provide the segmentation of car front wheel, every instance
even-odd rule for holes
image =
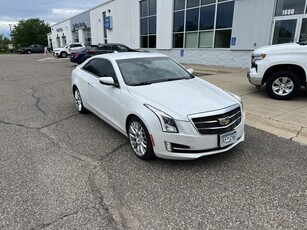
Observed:
[[[65,58],[67,57],[67,53],[65,52],[61,52],[60,57]]]
[[[267,84],[267,91],[270,96],[275,99],[283,100],[287,100],[293,98],[296,94],[298,91],[300,87],[300,82],[298,77],[294,72],[288,71],[281,71],[273,74],[268,80],[266,84]]]
[[[75,105],[79,113],[85,113],[86,111],[86,109],[84,108],[82,100],[81,95],[78,89],[75,89],[74,91],[74,95]]]
[[[136,156],[144,160],[148,160],[154,157],[153,147],[151,141],[148,131],[146,127],[142,121],[139,118],[135,117],[129,121],[128,128],[128,135],[130,143],[131,146]]]

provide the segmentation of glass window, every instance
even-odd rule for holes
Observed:
[[[141,35],[145,35],[148,34],[148,18],[142,18],[141,21]]]
[[[215,5],[209,5],[211,6],[202,7],[200,13],[200,30],[214,29],[214,23],[215,9]]]
[[[206,5],[214,3],[216,3],[216,0],[201,0],[201,5]]]
[[[149,42],[148,40],[149,43],[148,48],[156,48],[156,35],[153,35],[149,36]]]
[[[195,78],[183,68],[171,59],[166,57],[164,58],[158,57],[160,58],[139,58],[124,60],[118,60],[117,63],[122,74],[124,80],[127,85],[137,86],[138,85],[144,85],[144,83],[149,83],[151,84],[173,80],[177,80],[190,79]]]
[[[148,1],[146,0],[144,0],[140,2],[141,6],[141,15],[140,13],[141,17],[149,16],[148,15]]]
[[[185,0],[187,1],[174,0],[173,41],[173,48],[184,48],[182,47],[191,48],[197,47],[204,48],[230,48],[231,37],[233,21],[234,8],[235,0]]]
[[[185,0],[175,0],[174,3],[174,8],[175,12],[176,10],[180,10],[185,8]]]
[[[304,18],[302,21],[302,25],[301,29],[299,42],[307,42],[307,18]]]
[[[215,36],[215,43],[214,47],[217,48],[229,48],[230,46],[231,34],[231,30],[218,30],[220,31],[216,31]]]
[[[187,33],[186,36],[185,47],[188,48],[197,48],[198,44],[197,46],[197,41],[198,33]]]
[[[199,6],[199,0],[187,0],[187,8],[195,7]]]
[[[304,13],[305,1],[307,0],[277,0],[275,15],[276,16],[284,16],[298,14],[302,14]]]
[[[204,32],[201,32],[199,36],[199,47],[202,48],[211,48],[213,43],[213,31],[208,31]]]
[[[216,29],[217,28],[230,28],[232,27],[233,17],[234,5],[234,1],[233,1],[231,2],[230,2],[218,4],[217,15]]]
[[[156,8],[157,8],[156,4],[156,0],[149,0],[149,16],[154,15],[156,15]]]
[[[284,20],[276,21],[275,24],[273,39],[273,44],[289,43],[294,41],[294,38],[297,21],[296,19],[291,19],[293,20]]]
[[[149,20],[149,34],[156,34],[156,16],[152,17],[150,17]]]
[[[114,69],[112,65],[108,60],[97,58],[96,58],[92,60],[83,67],[83,69],[97,76],[97,77],[101,77],[110,76],[116,79],[116,75]]]
[[[181,12],[176,12],[174,13],[174,17],[173,32],[183,32],[184,30],[184,11],[179,11]]]
[[[155,48],[156,46],[156,16],[157,0],[142,0],[144,1],[140,1],[141,16],[140,23],[140,35],[141,33],[140,42],[140,47],[143,48]]]
[[[199,15],[199,8],[197,8],[195,9],[187,10],[186,15],[186,31],[193,31],[198,30],[198,23],[199,19],[198,21]]]
[[[148,48],[148,36],[141,36],[141,47],[144,48]]]
[[[183,37],[184,37],[183,33],[178,33],[180,34],[174,34],[173,37],[173,47],[176,48],[183,48]]]

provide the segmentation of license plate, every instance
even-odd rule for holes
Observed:
[[[234,141],[235,143],[237,139],[236,136],[236,131],[231,131],[233,132],[230,132],[220,135],[220,147],[223,147],[234,143]]]

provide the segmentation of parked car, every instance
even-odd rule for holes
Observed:
[[[307,89],[307,61],[306,63],[307,55],[307,45],[305,41],[304,43],[291,43],[267,46],[256,49],[251,56],[251,67],[247,74],[247,76],[251,84],[255,85],[260,88],[261,86],[266,84],[266,88],[267,92],[272,98],[285,100],[293,98],[297,93],[299,89],[303,86]]]
[[[17,53],[20,54],[24,54],[39,53],[44,53],[45,49],[45,47],[41,45],[35,44],[33,45],[28,46],[30,47],[24,47],[17,50]],[[49,51],[50,51],[49,47],[48,50]]]
[[[109,53],[120,52],[141,52],[138,50],[132,49],[122,44],[118,43],[107,43],[109,44],[98,45],[98,47],[88,51],[87,56],[87,58],[89,58],[96,55],[101,54]]]
[[[94,48],[94,46],[88,46],[84,47],[76,51],[72,51],[70,57],[70,61],[75,63],[80,64],[84,62],[87,58],[87,54],[90,49]]]
[[[80,49],[76,51],[72,51],[71,54],[70,60],[75,63],[81,64],[82,62],[91,57],[99,54],[114,53],[115,51],[118,52],[140,52],[139,50],[135,50],[128,47],[124,45],[116,43],[117,44],[113,43],[112,44],[96,45],[92,45],[88,46],[85,48]]]
[[[170,159],[193,159],[212,154],[224,152],[229,150],[244,140],[244,131],[245,115],[240,97],[225,91],[193,75],[191,70],[187,70],[173,59],[161,54],[133,52],[129,53],[114,53],[94,56],[75,68],[72,72],[72,89],[75,101],[75,106],[80,113],[84,113],[88,110],[92,112],[123,134],[128,137],[133,151],[137,157],[147,160],[155,156]]]
[[[72,43],[60,48],[57,48],[53,49],[53,55],[58,57],[65,58],[69,55],[70,55],[72,51],[75,51],[84,47],[85,47],[85,44],[81,43]]]

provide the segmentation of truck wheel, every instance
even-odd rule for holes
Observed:
[[[65,58],[67,57],[67,53],[65,52],[61,52],[60,57]]]
[[[287,100],[293,98],[296,94],[300,88],[300,83],[299,78],[296,73],[289,71],[280,71],[275,73],[270,77],[269,78],[266,83],[267,84],[267,88],[266,88],[268,93],[272,98],[282,100]]]

